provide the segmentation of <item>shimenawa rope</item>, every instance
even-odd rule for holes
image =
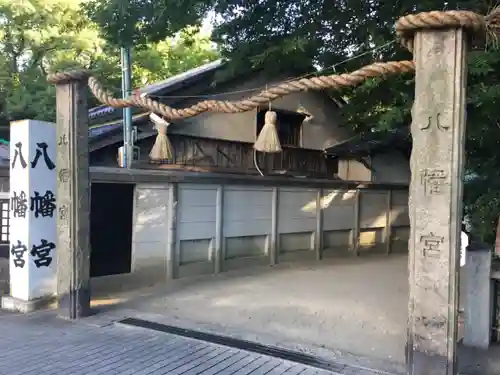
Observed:
[[[356,86],[371,78],[384,77],[411,72],[415,69],[413,61],[394,61],[390,62],[376,62],[349,73],[313,77],[284,82],[276,86],[271,87],[247,99],[238,101],[227,101],[205,100],[186,108],[176,109],[147,97],[143,97],[135,95],[122,99],[114,98],[112,94],[106,91],[89,70],[79,70],[50,74],[48,78],[48,83],[61,84],[71,81],[83,81],[87,79],[90,90],[97,99],[104,104],[117,108],[134,107],[144,109],[163,116],[169,122],[189,118],[205,112],[238,113],[248,111],[290,94],[310,90],[337,89]],[[402,45],[413,53],[413,41],[414,33],[420,30],[463,28],[475,35],[497,39],[500,34],[500,7],[496,7],[486,16],[469,11],[433,11],[404,16],[399,19],[395,26],[396,33],[401,40]]]

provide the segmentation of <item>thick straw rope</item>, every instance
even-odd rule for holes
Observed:
[[[59,84],[88,79],[89,88],[98,100],[104,104],[117,108],[132,107],[141,108],[161,115],[169,122],[195,116],[208,111],[212,112],[235,113],[249,111],[277,99],[293,93],[310,90],[337,89],[356,86],[370,78],[390,76],[414,71],[415,67],[413,61],[396,61],[394,62],[379,62],[368,65],[350,73],[306,78],[281,83],[245,100],[237,101],[224,101],[206,100],[189,107],[181,109],[176,109],[149,98],[134,95],[124,99],[114,98],[111,93],[107,92],[89,71],[82,70],[51,74],[48,78],[48,83]],[[408,50],[413,51],[413,36],[416,31],[428,29],[438,29],[463,28],[476,35],[497,37],[500,33],[500,8],[495,8],[489,15],[484,16],[468,11],[433,11],[404,16],[396,24],[396,32],[402,43]]]

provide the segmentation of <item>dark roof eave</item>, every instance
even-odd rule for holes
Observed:
[[[390,148],[406,148],[411,147],[411,137],[409,132],[409,128],[405,127],[388,132],[369,133],[355,136],[343,142],[324,149],[326,154],[333,157],[351,157],[368,156],[376,152],[384,151]]]
[[[167,79],[144,87],[133,91],[137,92],[135,93],[152,95],[159,94],[167,94],[183,86],[199,79],[208,74],[212,73],[223,66],[224,62],[221,60],[217,60],[212,62],[190,70]],[[95,119],[104,115],[115,112],[115,108],[106,105],[102,105],[89,109],[89,119]]]

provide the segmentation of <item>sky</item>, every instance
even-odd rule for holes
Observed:
[[[209,35],[212,33],[213,27],[213,21],[215,17],[215,13],[214,12],[210,12],[204,20],[203,19],[201,30],[200,30],[202,35]]]

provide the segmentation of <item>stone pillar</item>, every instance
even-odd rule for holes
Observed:
[[[493,317],[494,313],[493,303],[494,299],[493,292],[493,282],[491,276],[492,251],[486,247],[476,248],[470,249],[466,255],[467,259],[464,269],[465,274],[464,319],[464,335],[463,342],[465,346],[474,347],[482,349],[488,349],[491,342]]]
[[[10,263],[10,295],[2,298],[2,308],[26,312],[47,306],[56,294],[56,255],[58,251],[56,241],[56,126],[52,123],[29,120],[15,121],[10,124],[10,210],[9,214],[10,230],[10,249],[9,253]]]
[[[446,30],[418,31],[414,40],[414,56],[416,68],[415,99],[411,127],[413,142],[411,161],[412,174],[409,203],[409,209],[411,229],[409,251],[409,281],[410,285],[407,348],[408,375],[456,375],[456,359],[460,233],[462,217],[463,162],[465,133],[466,39],[464,31],[460,29]]]
[[[88,149],[88,111],[86,101],[86,74],[80,74],[78,79],[52,80],[56,85],[57,119],[57,202],[58,206],[57,223],[57,243],[58,253],[57,276],[57,288],[59,315],[64,318],[73,319],[86,316],[90,313],[90,278],[89,274],[90,262],[90,214],[89,195],[90,191]]]

